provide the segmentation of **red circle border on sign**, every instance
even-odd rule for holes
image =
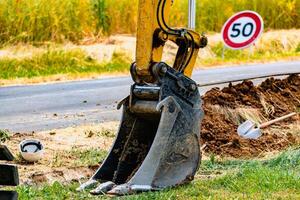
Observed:
[[[238,49],[245,48],[252,44],[258,38],[262,32],[263,28],[263,22],[261,16],[256,13],[252,11],[242,11],[231,17],[225,24],[222,30],[222,34],[223,40],[226,46],[227,46],[234,49]],[[254,20],[256,25],[256,29],[254,34],[251,38],[244,42],[240,43],[236,43],[231,41],[228,35],[229,31],[229,28],[233,22],[242,17],[248,17]]]

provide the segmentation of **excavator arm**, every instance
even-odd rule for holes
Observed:
[[[196,59],[199,48],[206,47],[207,39],[193,31],[183,28],[172,28],[168,26],[168,17],[172,0],[139,0],[139,8],[136,50],[136,61],[131,66],[131,73],[134,83],[131,87],[130,94],[118,104],[118,109],[123,108],[123,113],[117,136],[107,157],[92,177],[78,188],[78,191],[93,187],[92,194],[106,194],[123,195],[143,191],[158,190],[186,183],[192,180],[198,168],[201,159],[200,152],[200,123],[203,116],[200,97],[196,83],[190,78]],[[172,67],[161,61],[164,45],[169,40],[178,45],[178,50]]]
[[[199,48],[204,48],[207,44],[207,39],[205,36],[201,36],[192,30],[190,30],[183,28],[172,28],[168,26],[170,8],[172,4],[173,0],[139,0],[139,6],[138,19],[137,32],[136,55],[136,62],[132,74],[136,82],[150,82],[154,81],[151,72],[152,66],[156,63],[161,62],[164,45],[169,40],[178,45],[178,49],[175,61],[172,67],[178,71],[183,72],[186,76],[190,77],[196,60]]]

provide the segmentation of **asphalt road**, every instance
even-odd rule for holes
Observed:
[[[116,78],[111,78],[81,81],[23,86],[0,87],[0,129],[6,129],[16,132],[22,132],[48,130],[58,128],[103,122],[106,121],[119,120],[120,116],[120,111],[116,110],[116,106],[117,102],[125,97],[129,94],[129,89],[132,82],[131,77],[120,77]],[[209,83],[219,81],[225,81],[235,79],[246,79],[260,75],[278,74],[288,72],[300,72],[300,61],[295,61],[291,62],[283,62],[271,64],[260,64],[243,66],[239,66],[198,70],[194,71],[193,79],[199,83]],[[216,86],[208,86],[199,88],[201,94],[205,93],[209,89]],[[224,84],[217,86],[222,88]],[[256,83],[261,81],[259,78]]]

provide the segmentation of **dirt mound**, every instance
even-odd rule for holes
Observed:
[[[270,131],[270,128],[266,129],[261,137],[257,140],[247,140],[238,136],[236,131],[239,123],[245,120],[246,117],[242,115],[240,109],[244,112],[255,110],[259,122],[272,119],[295,111],[300,108],[300,75],[293,75],[283,80],[270,78],[261,83],[259,86],[255,86],[251,81],[245,81],[236,85],[231,84],[221,90],[218,88],[214,88],[206,93],[203,97],[204,103],[203,108],[205,112],[205,116],[202,123],[201,134],[201,142],[203,146],[204,152],[236,157],[248,157],[257,156],[264,152],[284,149],[291,145],[299,142],[298,138],[292,132],[290,125],[296,124],[294,128],[299,128],[299,117],[294,117],[289,120],[277,124],[277,129]]]

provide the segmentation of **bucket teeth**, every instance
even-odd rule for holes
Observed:
[[[131,95],[122,101],[123,109],[123,113],[122,118],[117,136],[110,152],[100,167],[89,181],[78,188],[79,191],[95,185],[99,182],[104,182],[95,189],[90,192],[93,194],[104,194],[123,195],[138,192],[157,190],[189,182],[193,179],[200,163],[200,146],[199,142],[200,128],[200,121],[203,116],[203,112],[201,108],[201,99],[195,82],[182,74],[167,66],[167,70],[162,73],[156,73],[157,85],[142,85],[134,84],[131,88]],[[160,72],[159,66],[166,66],[164,63],[159,63],[157,69]]]
[[[109,191],[114,187],[116,186],[114,182],[109,181],[101,184],[96,188],[90,191],[91,194],[96,195],[106,194]]]
[[[108,190],[107,194],[114,195],[119,195],[117,196],[132,194],[133,192],[130,187],[130,185],[125,183],[126,184],[122,184],[117,186],[113,188],[109,191]]]
[[[80,185],[81,186],[77,188],[76,191],[78,192],[93,188],[97,186],[98,183],[99,185],[99,182],[97,180],[91,179],[86,182]]]

